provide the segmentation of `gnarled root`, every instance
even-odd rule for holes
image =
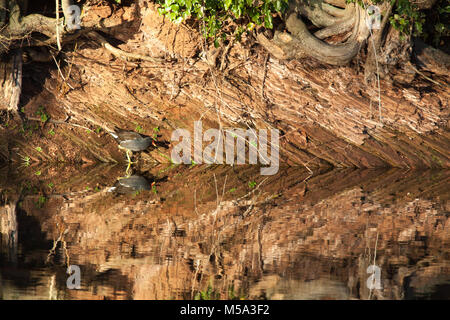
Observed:
[[[2,54],[8,50],[13,41],[22,39],[34,32],[38,32],[48,37],[53,37],[56,23],[55,19],[38,14],[32,14],[22,17],[20,8],[17,1],[9,1],[8,12],[9,10],[9,17],[7,25],[6,23],[5,10],[1,9],[1,14],[3,27],[0,31],[0,54]],[[0,5],[5,5],[7,1],[1,1]]]
[[[322,62],[334,65],[340,65],[348,63],[359,51],[363,42],[368,38],[369,31],[365,21],[366,16],[364,11],[359,5],[351,4],[347,4],[344,10],[327,4],[322,1],[315,2],[308,5],[301,0],[297,0],[291,3],[291,9],[287,16],[286,25],[287,32],[276,31],[273,40],[268,39],[262,34],[258,34],[258,41],[275,57],[281,59],[289,59],[300,58],[310,56],[315,58]],[[346,42],[334,45],[329,44],[321,40],[334,35],[344,33],[352,29],[352,33]],[[309,31],[303,21],[298,17],[298,13],[305,15],[312,22],[318,26],[324,26],[327,28],[317,31],[313,36]]]

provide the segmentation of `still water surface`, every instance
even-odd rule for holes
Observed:
[[[156,167],[144,172],[133,172],[131,178],[124,178],[123,167],[94,166],[90,167],[57,167],[37,168],[0,168],[0,299],[191,299],[195,298],[242,299],[450,299],[450,274],[449,171],[363,170],[346,169],[319,172],[312,176],[302,168],[281,168],[277,175],[265,177],[259,175],[259,168],[248,166],[186,166]],[[67,289],[68,265],[79,265],[81,273],[81,289]],[[372,275],[366,271],[370,265],[377,265],[381,289],[368,288],[367,279]]]

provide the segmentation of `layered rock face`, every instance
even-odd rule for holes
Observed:
[[[87,134],[85,129],[63,124],[46,124],[50,128],[54,127],[61,133],[54,136],[36,133],[37,128],[28,135],[16,129],[4,128],[2,139],[9,148],[0,150],[4,158],[17,158],[16,148],[25,148],[33,159],[43,161],[97,161],[110,162],[123,160],[105,130],[117,126],[151,135],[157,126],[160,130],[160,140],[169,143],[172,132],[178,128],[193,129],[193,121],[201,119],[205,128],[275,128],[280,130],[280,149],[282,161],[288,164],[303,165],[311,169],[323,166],[352,167],[448,167],[450,162],[448,123],[449,108],[448,77],[441,73],[444,67],[433,68],[431,53],[423,66],[438,73],[425,70],[420,71],[409,63],[396,68],[394,56],[396,48],[389,48],[382,58],[393,65],[380,65],[385,76],[380,83],[380,93],[376,83],[365,84],[363,71],[359,66],[359,58],[346,66],[336,67],[322,64],[307,58],[289,61],[280,61],[270,55],[249,36],[240,43],[234,42],[217,49],[208,45],[195,28],[185,25],[173,25],[158,14],[154,5],[147,1],[139,1],[113,11],[110,7],[91,7],[83,17],[82,24],[88,27],[103,23],[105,32],[124,51],[158,59],[150,61],[125,61],[105,50],[96,39],[79,38],[74,46],[65,50],[58,58],[59,69],[54,67],[54,63],[33,63],[23,67],[23,93],[21,104],[27,117],[35,117],[41,106],[54,119],[79,124],[92,130],[103,129],[98,136]],[[161,148],[144,160],[166,162],[169,149]],[[36,152],[34,144],[39,143],[45,152]],[[392,34],[390,43],[400,42]]]

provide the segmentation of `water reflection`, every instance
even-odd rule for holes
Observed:
[[[117,181],[114,186],[108,189],[108,192],[114,192],[120,194],[130,194],[139,192],[143,190],[150,190],[150,183],[144,177],[137,175],[132,175],[130,176],[120,177]]]
[[[311,177],[303,169],[282,167],[276,176],[260,177],[258,168],[249,166],[180,166],[158,167],[123,178],[123,168],[103,166],[89,167],[41,168],[39,177],[33,171],[18,172],[6,168],[0,169],[0,235],[0,296],[4,299],[187,299],[198,297],[208,298],[285,299],[401,299],[450,298],[449,238],[449,171],[356,170],[348,169],[323,172]],[[72,264],[81,266],[81,290],[66,289],[66,267]],[[382,289],[369,289],[367,267],[374,264],[380,267]]]

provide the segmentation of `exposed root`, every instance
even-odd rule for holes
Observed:
[[[329,14],[335,17],[342,17],[346,16],[347,13],[345,9],[339,8],[329,4],[325,3],[323,3],[322,6],[322,10],[328,14]]]
[[[342,22],[340,22],[326,28],[324,28],[314,33],[314,36],[321,40],[332,36],[342,34],[351,30],[353,26],[355,21],[355,17],[353,15],[351,18],[346,20]]]
[[[325,0],[323,1],[329,4],[337,7],[344,8],[346,7],[346,0]]]
[[[315,2],[309,5],[302,3],[304,1],[298,0],[296,6],[297,11],[309,19],[315,26],[320,27],[328,27],[335,24],[339,22],[339,18],[335,17],[323,10],[322,11],[321,5]]]
[[[134,61],[139,60],[159,63],[165,61],[165,59],[161,58],[150,57],[148,56],[132,53],[126,52],[113,46],[102,36],[98,33],[94,31],[93,31],[88,34],[88,36],[100,43],[104,48],[117,57],[127,61]]]
[[[365,22],[365,14],[363,10],[360,6],[353,4],[348,4],[345,10],[345,15],[338,19],[332,16],[333,24],[327,24],[328,28],[326,28],[317,33],[318,37],[311,34],[302,20],[297,17],[297,8],[301,13],[305,5],[296,1],[293,9],[286,21],[286,28],[289,33],[285,32],[276,31],[273,39],[269,40],[262,34],[258,34],[258,41],[273,55],[279,59],[287,59],[302,58],[308,56],[314,57],[322,62],[334,65],[340,65],[348,63],[359,51],[362,44],[368,37],[369,31]],[[344,43],[333,45],[327,43],[320,40],[330,36],[348,31],[353,27],[352,33],[349,39]],[[317,23],[319,18],[327,16],[332,17],[328,13],[324,13],[317,4],[312,8],[316,8],[308,12],[313,12]]]
[[[39,32],[49,37],[53,36],[54,32],[55,19],[51,18],[38,14],[31,14],[24,17],[21,16],[20,9],[19,5],[13,4],[10,8],[9,22],[7,26],[0,34],[3,37],[7,36],[9,38],[18,38],[23,37],[33,32]]]

